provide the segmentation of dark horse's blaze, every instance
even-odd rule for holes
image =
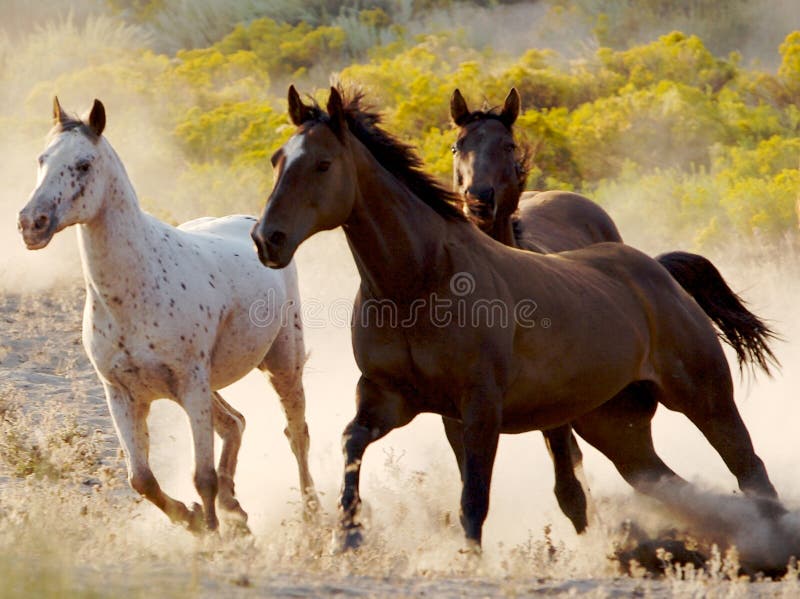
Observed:
[[[374,441],[426,411],[460,421],[463,451],[461,519],[468,540],[478,546],[488,509],[493,465],[500,433],[548,429],[571,422],[583,436],[613,461],[625,479],[637,489],[666,500],[687,483],[670,470],[654,451],[649,424],[658,403],[685,414],[717,450],[745,493],[755,497],[775,517],[783,510],[734,402],[730,371],[716,333],[707,316],[657,261],[621,243],[603,243],[555,256],[521,252],[501,245],[473,227],[456,206],[457,198],[420,170],[420,161],[412,150],[379,128],[377,115],[361,110],[358,96],[346,103],[340,91],[332,87],[326,110],[304,104],[294,88],[289,89],[289,114],[298,130],[277,155],[275,186],[253,236],[271,266],[278,267],[290,260],[300,243],[317,232],[342,225],[362,280],[354,307],[353,349],[361,373],[356,396],[357,411],[342,437],[345,462],[340,508],[341,543],[347,548],[361,541],[359,475],[365,449]],[[372,302],[392,302],[402,323],[421,301],[432,297],[462,303],[468,312],[480,302],[495,301],[512,311],[532,297],[553,326],[543,327],[512,319],[507,326],[418,318],[409,326],[394,326],[365,318],[365,306]],[[452,285],[454,278],[467,273],[472,283],[468,295]]]

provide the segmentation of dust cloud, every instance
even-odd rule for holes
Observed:
[[[667,463],[681,475],[698,484],[698,495],[681,498],[690,508],[682,520],[650,503],[631,500],[633,493],[605,458],[584,443],[585,471],[597,506],[599,522],[586,537],[577,537],[554,500],[552,468],[539,432],[502,438],[495,467],[490,514],[484,529],[484,570],[490,574],[541,574],[526,569],[543,536],[566,557],[558,563],[561,576],[591,576],[611,572],[609,532],[625,519],[646,519],[650,529],[697,525],[698,534],[721,535],[720,542],[737,543],[744,555],[768,553],[773,561],[789,555],[786,545],[796,542],[799,528],[796,511],[786,517],[784,531],[772,531],[754,515],[750,506],[731,495],[736,482],[702,436],[684,417],[660,409],[653,424],[656,448]],[[2,118],[28,123],[25,132],[1,139],[0,188],[0,278],[3,291],[40,291],[78,283],[81,277],[73,231],[61,232],[46,250],[26,252],[16,229],[16,215],[35,185],[36,159],[49,125],[52,94],[59,93],[63,105],[82,112],[95,96],[105,100],[109,116],[107,134],[126,165],[140,196],[155,197],[172,174],[173,162],[162,158],[171,151],[158,124],[158,106],[146,97],[123,98],[116,95],[111,82],[96,81],[89,89],[57,89],[55,61],[36,73],[26,72],[30,85],[18,94],[2,93]],[[398,574],[457,569],[462,536],[458,520],[460,485],[457,470],[438,418],[426,414],[371,446],[365,457],[362,480],[368,548],[378,548],[391,557],[377,565]],[[300,248],[298,257],[309,357],[304,377],[311,442],[310,462],[329,527],[335,520],[342,465],[339,435],[355,412],[354,393],[358,372],[352,357],[347,321],[358,280],[344,237],[338,231],[318,235]],[[797,262],[740,267],[723,261],[719,266],[733,288],[742,292],[755,312],[772,321],[786,340],[775,347],[784,367],[773,379],[746,377],[737,382],[736,398],[754,443],[787,507],[800,510],[800,482],[796,475],[798,454],[800,327],[795,301],[800,291]],[[236,480],[240,502],[250,514],[253,533],[270,556],[280,554],[280,543],[304,534],[298,520],[300,498],[296,466],[283,432],[284,420],[276,395],[262,375],[255,372],[222,393],[248,419]],[[156,403],[151,418],[154,469],[166,491],[185,500],[194,496],[188,424],[179,408],[167,402]],[[166,532],[169,526],[156,508],[142,502],[132,523],[146,547],[148,534],[155,530],[178,543],[183,531]],[[631,234],[621,225],[623,235],[646,241],[646,232]],[[513,555],[522,555],[521,566],[515,571]],[[90,59],[76,50],[76,62]],[[24,38],[12,42],[26,48]],[[312,552],[328,555],[317,546]],[[678,248],[643,248],[655,251]]]

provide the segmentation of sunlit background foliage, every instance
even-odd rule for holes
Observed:
[[[499,104],[513,85],[522,93],[523,109],[516,132],[531,149],[534,166],[527,185],[532,189],[576,189],[602,203],[621,223],[623,235],[719,252],[746,239],[768,244],[794,238],[797,227],[795,205],[800,187],[800,31],[791,30],[792,2],[774,1],[770,15],[749,0],[730,0],[722,12],[715,0],[666,1],[550,0],[531,2],[420,0],[345,1],[315,0],[86,0],[72,2],[11,0],[0,5],[0,105],[16,107],[0,116],[0,123],[11,137],[44,136],[52,94],[87,103],[92,95],[107,103],[110,137],[117,148],[135,140],[149,148],[149,158],[128,165],[145,207],[172,222],[207,214],[260,211],[271,185],[270,155],[292,132],[285,114],[285,93],[289,82],[322,101],[331,79],[362,87],[372,105],[384,113],[387,128],[418,147],[429,170],[449,181],[454,130],[449,122],[448,97],[458,86],[473,107]]]

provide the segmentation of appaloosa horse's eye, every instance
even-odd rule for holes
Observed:
[[[90,169],[91,163],[87,160],[81,160],[83,161],[79,161],[76,165],[76,168],[79,173],[83,174],[87,173]]]

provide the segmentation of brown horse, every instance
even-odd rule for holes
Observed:
[[[483,231],[504,244],[540,253],[549,253],[581,248],[603,241],[623,241],[611,217],[598,204],[579,194],[563,191],[525,192],[530,152],[518,147],[514,137],[513,126],[520,112],[520,98],[516,89],[512,87],[501,109],[470,111],[464,98],[457,88],[450,99],[451,118],[459,129],[457,140],[453,147],[453,185],[463,201],[465,214]],[[768,361],[776,362],[768,344],[774,333],[756,316],[749,312],[727,285],[715,267],[705,257],[684,252],[672,252],[655,257],[700,305],[717,324],[725,340],[736,350],[740,365],[760,366],[769,374]],[[554,463],[556,485],[555,492],[560,506],[580,533],[586,525],[584,490],[574,473],[583,459],[569,425],[542,432]],[[445,418],[445,429],[457,456],[461,456],[459,423]]]
[[[643,492],[664,497],[663,481],[672,487],[688,485],[663,463],[653,449],[649,421],[658,403],[686,414],[723,458],[742,489],[773,515],[784,511],[734,403],[732,381],[720,343],[707,316],[655,260],[624,244],[606,243],[556,255],[539,255],[506,247],[477,230],[455,205],[457,197],[420,170],[420,161],[413,151],[380,128],[378,116],[361,108],[359,94],[345,103],[339,90],[331,88],[326,110],[303,103],[293,86],[289,90],[289,114],[298,131],[274,154],[275,184],[263,215],[251,233],[263,264],[277,269],[289,264],[300,243],[317,232],[342,226],[362,280],[354,307],[353,340],[355,359],[362,373],[357,386],[357,414],[342,434],[345,463],[340,509],[341,541],[344,547],[358,546],[362,537],[358,520],[360,467],[366,446],[426,411],[462,422],[464,455],[461,519],[467,539],[478,546],[488,508],[492,469],[500,434],[552,428],[569,422],[616,464],[627,481]],[[377,307],[394,318],[373,318]]]

